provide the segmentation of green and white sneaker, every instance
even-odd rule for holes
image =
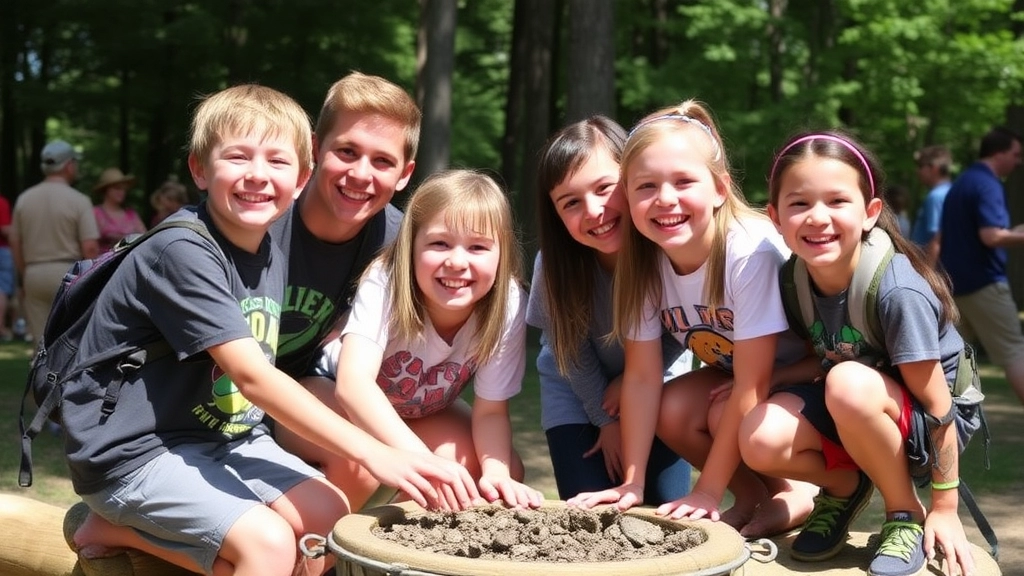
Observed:
[[[911,576],[923,573],[926,563],[923,547],[924,530],[922,525],[914,521],[909,512],[894,512],[888,514],[882,528],[882,541],[867,571],[870,576]]]
[[[873,485],[867,475],[860,471],[858,485],[854,493],[849,498],[839,498],[827,495],[822,491],[814,500],[815,506],[801,530],[792,543],[790,556],[795,560],[812,562],[826,560],[836,555],[845,545],[851,524],[869,503],[873,492]]]

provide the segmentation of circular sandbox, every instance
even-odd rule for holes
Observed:
[[[632,576],[660,576],[675,575],[704,576],[733,574],[751,556],[742,537],[726,524],[707,520],[678,522],[656,516],[651,508],[633,508],[622,515],[643,520],[660,528],[667,534],[686,531],[690,543],[685,551],[642,558],[629,558],[606,561],[552,561],[548,560],[522,561],[510,559],[459,556],[411,547],[385,538],[375,533],[417,523],[430,513],[412,503],[378,507],[345,516],[337,522],[327,541],[329,551],[336,556],[338,576],[433,575],[464,576],[472,575],[515,576],[569,575],[608,576],[628,573]],[[564,515],[567,507],[564,502],[546,502],[539,512]]]

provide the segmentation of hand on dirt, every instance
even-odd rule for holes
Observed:
[[[929,560],[934,559],[939,550],[944,556],[943,573],[949,576],[960,574],[964,576],[972,576],[975,572],[975,564],[972,553],[961,522],[955,511],[951,512],[938,511],[934,510],[926,516],[925,524],[924,549]]]
[[[413,501],[427,509],[461,510],[472,506],[475,500],[479,499],[480,495],[471,475],[461,464],[432,454],[395,450],[395,454],[373,459],[370,473],[383,484],[397,488],[407,494]]]
[[[538,508],[544,500],[543,494],[538,491],[507,476],[483,476],[479,483],[480,491],[484,498],[491,502],[501,500],[511,508]]]
[[[621,442],[621,427],[619,421],[613,421],[601,427],[597,441],[589,450],[581,456],[587,458],[601,451],[609,478],[613,481],[621,481],[623,477]]]
[[[696,520],[707,517],[716,522],[720,519],[720,513],[718,508],[719,502],[714,498],[700,492],[693,492],[688,495],[675,501],[663,504],[657,508],[656,514],[666,516],[673,519],[687,518]]]
[[[636,484],[621,484],[617,487],[597,492],[584,492],[567,500],[567,504],[586,509],[602,504],[615,504],[618,509],[624,511],[636,505],[642,504],[643,487]]]

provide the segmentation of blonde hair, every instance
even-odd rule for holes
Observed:
[[[318,142],[323,142],[334,127],[342,114],[351,112],[378,115],[393,120],[404,127],[405,142],[404,146],[405,162],[413,161],[416,155],[421,125],[421,113],[415,102],[407,92],[393,83],[381,77],[352,72],[334,83],[329,89],[317,120],[315,132]]]
[[[505,325],[508,308],[508,295],[513,286],[518,285],[522,276],[522,258],[508,199],[493,179],[486,175],[472,170],[451,170],[436,173],[425,180],[412,195],[406,207],[396,240],[378,257],[391,284],[391,331],[394,336],[410,340],[416,339],[423,333],[426,312],[421,292],[416,282],[414,268],[414,241],[420,230],[439,214],[444,214],[445,225],[454,230],[484,232],[495,237],[500,254],[494,286],[475,306],[478,322],[474,354],[478,363],[486,362],[498,349]]]
[[[714,211],[714,235],[705,273],[704,296],[711,306],[711,313],[724,302],[726,240],[730,225],[735,221],[750,217],[768,219],[764,213],[749,206],[732,178],[729,164],[719,132],[713,118],[704,104],[695,100],[687,100],[676,106],[661,109],[643,118],[630,133],[622,154],[620,184],[628,190],[628,168],[642,152],[659,140],[675,134],[685,134],[693,146],[703,155],[716,187],[726,191],[724,203]],[[613,320],[613,335],[621,340],[630,336],[632,330],[640,324],[642,312],[647,304],[661,302],[662,288],[658,261],[659,247],[640,233],[629,218],[626,228],[613,282],[614,315]]]
[[[258,134],[264,137],[282,137],[291,139],[295,147],[300,169],[300,176],[306,177],[312,169],[312,139],[309,116],[291,97],[271,88],[253,84],[244,84],[225,89],[206,97],[199,105],[194,113],[191,129],[189,153],[202,162],[208,161],[214,147],[229,135],[245,136]]]

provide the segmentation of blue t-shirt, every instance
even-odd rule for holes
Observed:
[[[947,181],[939,184],[932,188],[926,196],[916,215],[910,236],[911,240],[919,246],[926,246],[940,229],[942,210],[944,201],[952,183]]]
[[[1006,251],[1001,248],[989,248],[980,241],[979,230],[986,227],[1009,228],[1010,220],[1002,184],[986,163],[975,162],[955,181],[948,192],[943,206],[941,222],[941,246],[940,259],[952,281],[954,295],[959,296],[969,294],[996,282],[1006,281]]]

